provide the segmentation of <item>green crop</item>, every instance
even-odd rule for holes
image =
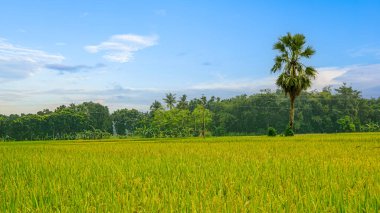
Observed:
[[[53,211],[68,212],[121,212],[241,212],[245,211],[262,212],[378,212],[380,207],[380,133],[364,134],[298,135],[294,137],[268,137],[264,136],[246,137],[235,137],[143,140],[76,141],[58,142],[0,142],[0,212],[49,212]]]

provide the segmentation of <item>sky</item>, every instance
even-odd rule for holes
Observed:
[[[275,82],[277,75],[270,72],[276,52],[272,48],[274,43],[287,32],[304,34],[308,43],[317,51],[311,59],[302,62],[316,68],[319,74],[310,90],[320,90],[326,86],[338,87],[344,82],[362,92],[363,97],[380,97],[380,0],[339,0],[331,1],[273,0],[261,1],[241,0],[237,1],[209,0],[141,0],[137,1],[127,0],[48,0],[1,0],[0,15],[0,114],[33,113],[47,108],[52,110],[61,105],[89,101],[100,103],[109,107],[111,112],[123,108],[134,108],[145,111],[155,99],[161,101],[166,93],[172,92],[179,96],[186,93],[190,98],[213,95],[226,98],[242,94],[254,94],[263,89],[276,89]]]

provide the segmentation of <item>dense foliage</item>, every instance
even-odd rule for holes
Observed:
[[[0,139],[5,140],[34,140],[57,139],[77,139],[106,138],[115,133],[120,136],[165,137],[180,137],[218,135],[242,135],[267,134],[269,126],[275,128],[278,134],[284,134],[288,124],[288,111],[289,99],[280,91],[263,90],[259,93],[251,95],[242,95],[223,100],[213,97],[208,99],[204,96],[188,101],[185,94],[177,101],[174,94],[168,94],[164,100],[165,104],[155,101],[150,108],[149,112],[143,112],[133,109],[121,109],[110,114],[108,108],[97,103],[88,102],[77,105],[61,106],[53,111],[44,110],[34,114],[8,115],[10,116],[0,115]],[[379,131],[380,115],[380,98],[367,99],[362,97],[360,92],[344,84],[336,89],[326,88],[320,92],[315,91],[302,93],[296,101],[297,111],[294,129],[295,133],[326,133],[363,131],[368,132]]]
[[[98,139],[110,137],[111,122],[108,108],[97,103],[87,102],[78,105],[70,104],[68,107],[63,105],[54,110],[54,112],[47,109],[40,111],[36,114],[27,114],[15,115],[13,114],[9,116],[0,115],[0,137],[4,140],[38,140],[61,139]]]

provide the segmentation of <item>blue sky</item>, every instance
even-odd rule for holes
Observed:
[[[269,72],[276,52],[271,49],[277,39],[288,32],[305,34],[308,43],[316,49],[316,55],[305,63],[315,66],[319,72],[319,77],[315,81],[312,89],[319,89],[329,85],[336,86],[344,82],[362,91],[364,97],[379,97],[380,91],[380,10],[380,1],[248,1],[185,0],[181,1],[126,1],[72,0],[36,1],[3,0],[0,9],[0,114],[21,113],[33,113],[45,108],[53,109],[61,104],[80,103],[86,101],[95,101],[109,106],[111,111],[118,108],[136,108],[145,111],[155,99],[161,100],[165,93],[172,92],[179,96],[185,93],[192,97],[196,97],[202,94],[219,96],[223,98],[245,93],[252,94],[266,88],[275,89],[274,82],[276,75]]]

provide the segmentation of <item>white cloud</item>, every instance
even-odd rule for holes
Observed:
[[[312,87],[313,90],[322,90],[324,87],[329,86],[337,85],[343,83],[339,81],[336,79],[343,75],[350,69],[347,67],[340,68],[338,67],[326,67],[324,68],[317,68],[318,73],[316,78],[313,82]]]
[[[123,63],[128,62],[133,58],[134,53],[143,49],[156,45],[158,41],[158,36],[152,35],[154,36],[143,36],[131,34],[123,34],[119,35],[114,35],[109,39],[97,45],[89,45],[84,48],[90,53],[95,53],[104,52],[103,58],[110,61]]]
[[[0,81],[15,79],[25,78],[33,75],[40,70],[43,69],[46,64],[51,63],[59,63],[64,60],[64,56],[58,55],[50,54],[43,51],[23,47],[14,45],[8,42],[4,39],[0,39]]]
[[[326,86],[336,86],[340,85],[345,82],[357,89],[362,91],[365,96],[367,91],[372,90],[379,87],[380,77],[380,64],[372,64],[370,65],[354,65],[342,67],[318,68],[319,73],[316,80],[315,80],[313,88],[319,90]],[[380,94],[380,91],[377,93]]]

